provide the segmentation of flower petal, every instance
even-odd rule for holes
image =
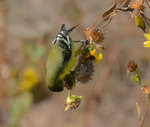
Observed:
[[[144,34],[145,38],[149,40],[150,40],[150,34]]]
[[[103,56],[101,53],[98,55],[96,55],[95,63],[99,63],[100,59],[101,60]]]
[[[66,106],[65,111],[69,110],[69,108],[70,107]]]
[[[94,55],[96,52],[96,50],[94,49],[89,53],[92,55]]]
[[[150,41],[147,41],[143,43],[143,47],[149,48],[150,46]]]

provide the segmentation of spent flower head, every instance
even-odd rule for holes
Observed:
[[[127,74],[130,74],[131,73],[131,79],[136,83],[139,85],[141,85],[141,78],[140,78],[140,75],[137,68],[137,64],[134,61],[130,61],[125,65],[127,69],[126,71],[127,71]],[[131,72],[132,72],[132,73]]]
[[[65,111],[69,110],[70,109],[76,109],[80,104],[81,100],[83,97],[82,96],[72,95],[71,94],[69,89],[67,100],[66,98],[65,106],[66,105]]]
[[[94,63],[99,63],[102,58],[102,54],[101,53],[97,53],[99,49],[94,48],[93,45],[89,45],[87,48],[86,47],[80,57],[78,65],[76,68],[75,75],[77,81],[83,83],[87,83],[90,79],[91,81],[91,78],[94,72]]]
[[[136,22],[140,19],[140,22],[144,20],[141,18],[143,16],[141,15],[143,13],[145,7],[144,7],[144,3],[143,0],[133,0],[129,3],[129,6],[131,8],[132,11],[130,11],[131,18],[135,18],[135,20]],[[137,25],[137,26],[139,26]],[[137,23],[136,23],[137,24]]]
[[[95,29],[97,28],[93,29],[95,28],[87,28],[84,33],[85,37],[86,40],[90,41],[91,40],[96,43],[100,43],[104,40],[104,36],[100,29]]]
[[[125,65],[127,70],[127,74],[128,74],[135,71],[137,69],[137,65],[134,61],[130,61]]]
[[[68,88],[66,89],[69,90],[70,90],[74,88],[75,86],[75,79],[74,72],[70,72],[70,74],[67,74],[64,79],[64,87]]]
[[[134,9],[138,11],[143,11],[145,7],[144,8],[144,4],[143,0],[132,0],[129,5],[129,7]]]
[[[144,94],[149,95],[150,95],[150,85],[145,85],[140,89],[142,90]]]
[[[92,76],[94,72],[94,62],[92,60],[88,59],[86,59],[83,63],[79,64],[77,68],[76,69],[76,74],[75,72],[76,78],[76,80],[81,83],[86,83],[93,78],[92,77]]]

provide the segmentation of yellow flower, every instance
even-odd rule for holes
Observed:
[[[100,63],[99,62],[102,58],[103,56],[100,52],[100,54],[95,56],[96,59],[95,60],[96,63]]]
[[[149,41],[145,41],[143,44],[143,47],[150,47],[150,28],[149,30],[149,34],[146,33],[144,34],[145,38]]]
[[[103,56],[100,52],[97,56],[96,51],[96,49],[94,49],[90,52],[90,56],[91,55],[95,57],[95,63],[99,63],[100,59],[101,60]]]
[[[96,49],[93,49],[90,53],[91,55],[95,55],[96,53]]]
[[[19,84],[19,89],[22,91],[27,91],[31,89],[36,86],[39,82],[40,80],[38,75],[36,71],[32,68],[28,68],[24,70],[22,79],[21,80]]]

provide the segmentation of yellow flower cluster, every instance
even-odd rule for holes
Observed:
[[[149,49],[150,45],[150,30],[149,28],[149,33],[146,33],[144,34],[145,38],[149,41],[145,41],[143,45],[143,47],[147,47],[146,48],[148,47]]]
[[[40,79],[36,71],[32,68],[28,68],[24,70],[22,79],[21,80],[19,84],[19,90],[22,91],[26,91],[30,90],[36,86],[37,84],[38,86],[38,84],[40,80]]]
[[[95,63],[99,63],[103,56],[102,53],[99,53],[97,56],[96,51],[96,49],[94,49],[90,52],[90,56],[91,55],[95,57]]]

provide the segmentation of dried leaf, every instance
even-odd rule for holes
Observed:
[[[104,12],[102,16],[105,21],[107,21],[108,20],[110,16],[109,17],[108,15],[113,12],[116,7],[117,3],[116,3],[112,6],[113,7],[108,10]],[[107,15],[108,17],[106,18]]]

